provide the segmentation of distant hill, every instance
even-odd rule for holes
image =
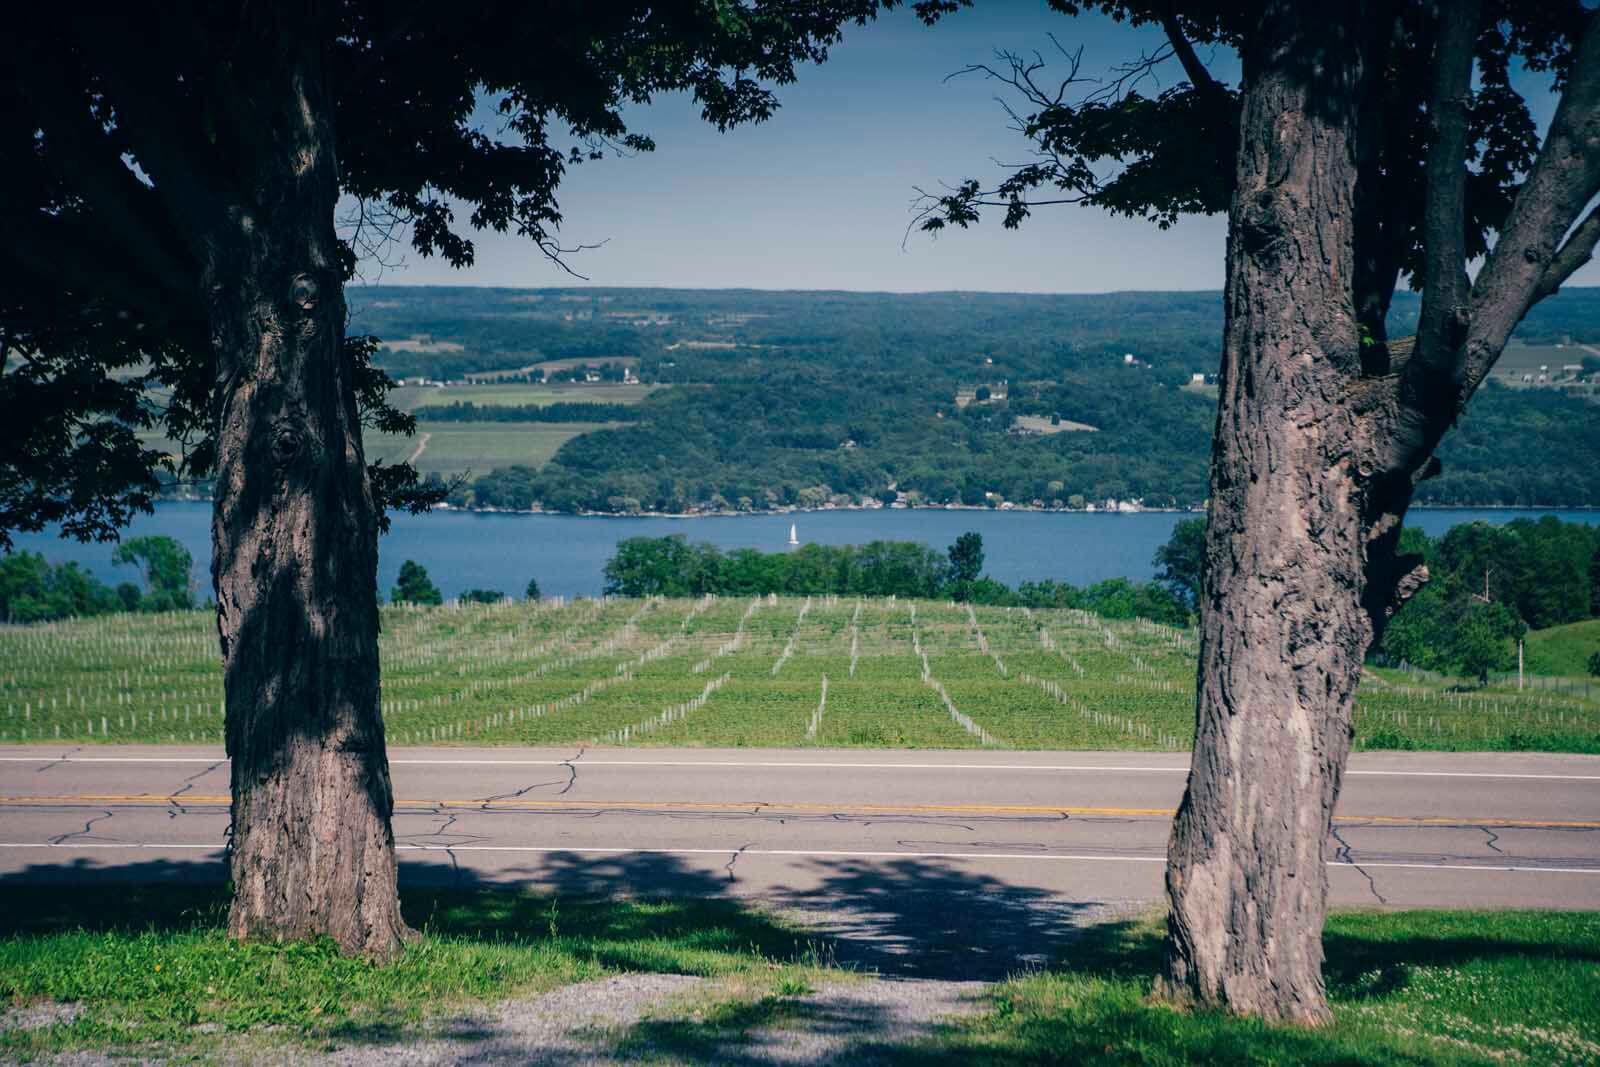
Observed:
[[[1217,292],[1137,292],[1090,295],[955,293],[904,294],[595,288],[526,290],[390,286],[350,290],[354,328],[386,341],[379,360],[396,377],[454,380],[497,372],[523,378],[540,365],[554,376],[668,384],[638,404],[639,421],[573,435],[549,461],[474,470],[457,503],[566,510],[686,510],[863,501],[1072,506],[1133,498],[1152,506],[1188,506],[1204,499],[1215,394],[1202,381],[1216,370],[1223,319]],[[1600,453],[1600,409],[1573,387],[1526,388],[1486,387],[1443,450],[1444,475],[1422,487],[1424,503],[1600,505],[1600,473],[1587,458]],[[1582,359],[1577,343],[1600,340],[1600,289],[1575,289],[1542,303],[1519,330],[1518,342],[1548,346],[1552,360]],[[1392,335],[1414,330],[1419,300],[1401,292],[1391,315]],[[503,460],[516,449],[484,450]]]
[[[1589,657],[1600,651],[1600,619],[1589,619],[1565,625],[1530,631],[1526,637],[1527,668],[1530,673],[1574,677],[1587,677]],[[1600,689],[1600,681],[1596,681],[1596,687]]]

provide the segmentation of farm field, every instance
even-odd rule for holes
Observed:
[[[415,454],[413,464],[422,475],[435,473],[445,477],[464,473],[485,474],[495,468],[519,464],[536,468],[549,460],[565,442],[585,432],[617,425],[612,423],[419,422],[417,435],[408,437],[370,433],[368,437],[368,458],[396,464]]]
[[[1509,344],[1496,364],[1491,375],[1494,380],[1511,385],[1521,384],[1523,374],[1530,374],[1537,378],[1541,366],[1546,366],[1552,379],[1561,375],[1563,365],[1581,365],[1583,357],[1596,355],[1590,348],[1580,344],[1552,345],[1533,345]]]
[[[469,402],[477,405],[516,406],[534,405],[545,406],[559,402],[580,403],[636,404],[661,386],[611,383],[565,383],[545,385],[541,384],[514,383],[500,385],[490,384],[452,385],[444,387],[406,385],[395,388],[389,395],[390,402],[397,408],[415,412],[423,418],[427,407]]]
[[[1192,733],[1193,634],[1139,621],[1109,621],[1078,611],[1034,611],[888,599],[762,597],[689,600],[618,600],[383,610],[384,711],[390,743],[910,747],[915,748],[1182,749]],[[0,741],[217,742],[222,728],[222,688],[212,618],[204,611],[150,616],[119,616],[0,630]],[[1358,698],[1357,748],[1600,751],[1600,702],[1573,691],[1455,690],[1394,671],[1369,671]]]

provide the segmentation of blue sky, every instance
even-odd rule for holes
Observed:
[[[689,98],[675,94],[629,112],[630,124],[657,139],[657,151],[572,167],[560,191],[564,244],[605,244],[569,260],[593,285],[719,288],[1085,292],[1221,288],[1226,221],[1220,216],[1187,218],[1171,230],[1078,207],[1041,208],[1020,231],[1005,231],[997,221],[934,239],[918,232],[905,239],[915,185],[930,188],[970,176],[990,181],[1000,172],[991,160],[1020,161],[1028,152],[994,97],[1003,87],[974,75],[946,81],[946,75],[972,63],[991,62],[995,48],[1044,52],[1054,71],[1064,66],[1047,35],[1070,48],[1084,47],[1082,72],[1098,74],[1163,43],[1159,34],[1089,16],[1071,19],[1050,12],[1040,0],[980,4],[928,29],[903,9],[862,28],[851,28],[825,65],[802,70],[798,82],[781,89],[782,109],[766,123],[721,134],[702,122]],[[475,267],[462,271],[409,253],[399,268],[367,275],[388,284],[453,284],[533,287],[583,284],[547,261],[526,240],[482,233]],[[1574,278],[1574,284],[1600,284],[1600,270],[1591,265]],[[1237,77],[1229,55],[1213,65],[1220,77]],[[1535,107],[1547,119],[1548,94]],[[1176,63],[1163,72],[1178,78]]]

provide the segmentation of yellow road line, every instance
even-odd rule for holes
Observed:
[[[682,810],[729,811],[800,811],[826,813],[997,815],[1039,815],[1117,818],[1172,818],[1174,809],[1109,807],[956,804],[881,804],[739,801],[602,801],[516,798],[512,799],[396,799],[396,809],[425,808],[431,810],[619,810],[669,811]],[[104,795],[66,795],[0,796],[0,806],[49,806],[94,804],[138,806],[226,807],[231,799],[223,795],[200,795],[108,794]],[[1338,823],[1407,826],[1451,826],[1460,825],[1573,829],[1600,829],[1600,821],[1511,819],[1443,816],[1342,815],[1335,818]]]

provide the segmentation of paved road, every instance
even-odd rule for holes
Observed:
[[[898,893],[1011,893],[1064,903],[1158,899],[1170,816],[1183,791],[1187,756],[1131,753],[657,750],[398,749],[392,753],[397,802],[395,829],[408,883],[518,883],[577,890],[735,894],[800,899],[814,894],[888,900]],[[1335,832],[1327,843],[1334,903],[1348,905],[1600,908],[1600,757],[1387,753],[1353,757]],[[228,765],[216,749],[92,746],[77,749],[0,747],[0,879],[218,878],[227,817]]]

